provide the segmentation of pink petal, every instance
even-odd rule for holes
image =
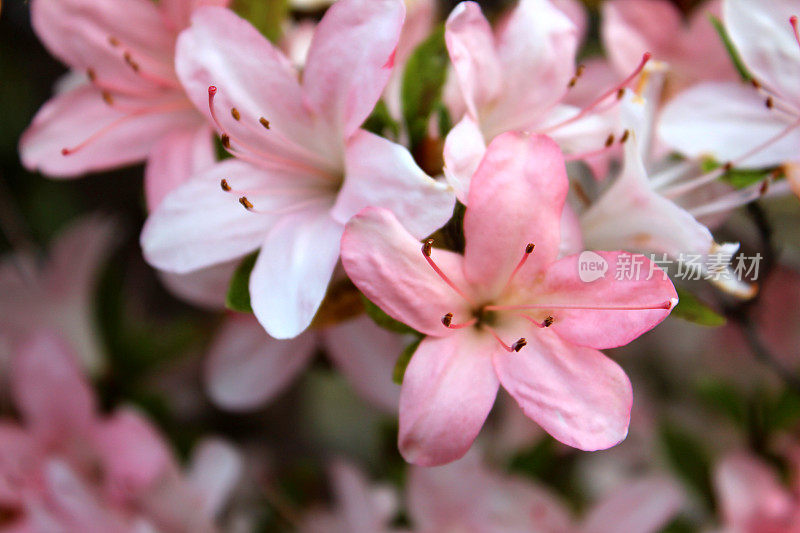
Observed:
[[[477,120],[479,116],[479,109],[493,101],[501,92],[503,80],[502,66],[496,52],[494,38],[491,27],[481,11],[479,4],[471,2],[460,2],[449,16],[446,25],[445,37],[449,55],[454,67],[461,91],[468,110],[472,117]]]
[[[768,2],[756,0],[729,0],[723,3],[724,22],[731,39],[746,66],[757,80],[787,99],[796,107],[800,104],[800,49],[790,24],[790,16],[800,16],[800,9],[794,0],[775,0]]]
[[[417,166],[407,149],[388,140],[363,130],[358,130],[348,143],[346,150],[346,170],[344,183],[339,193],[331,214],[336,220],[344,224],[363,208],[370,206],[388,208],[408,230],[412,235],[421,238],[429,235],[446,223],[452,215],[454,204],[454,197],[448,186],[429,177]]]
[[[105,477],[105,482],[109,497],[120,502],[140,496],[152,488],[153,484],[173,466],[173,458],[166,442],[153,425],[134,409],[122,409],[95,427],[93,438]]]
[[[336,460],[330,465],[330,475],[337,504],[343,524],[342,531],[354,533],[368,533],[389,531],[386,526],[392,516],[386,516],[386,502],[391,506],[397,506],[392,500],[393,492],[389,497],[389,502],[369,484],[363,473],[351,465],[341,460]]]
[[[99,90],[89,85],[83,85],[68,92],[55,96],[42,107],[20,139],[19,150],[24,165],[30,170],[37,170],[55,177],[74,177],[88,172],[118,167],[144,160],[158,142],[177,128],[197,125],[197,113],[188,107],[172,111],[143,113],[137,116],[124,114],[105,103]],[[131,99],[127,104],[142,108],[164,106],[163,98]],[[75,152],[64,155],[61,150],[76,148],[95,134],[96,138]]]
[[[169,19],[174,29],[179,30],[183,29],[189,26],[192,13],[195,9],[204,6],[214,6],[227,7],[231,2],[231,0],[162,0],[159,5],[164,11]]]
[[[685,497],[684,490],[674,481],[665,477],[650,476],[624,485],[594,506],[584,520],[580,529],[581,533],[654,533],[661,530],[678,512],[683,504]]]
[[[38,454],[42,452],[40,445],[32,436],[21,428],[6,421],[0,423],[0,504],[5,508],[15,508],[22,504],[24,494],[20,487],[35,482],[36,469],[39,465],[39,459]]]
[[[206,390],[214,403],[224,409],[234,411],[253,409],[273,399],[287,388],[298,374],[305,368],[314,353],[316,338],[312,332],[292,340],[281,341],[269,337],[259,323],[252,316],[234,316],[227,320],[217,333],[209,350],[205,368]]]
[[[581,40],[585,39],[589,23],[587,9],[581,1],[577,0],[551,0],[552,4],[556,7],[568,17],[575,27]]]
[[[561,339],[556,332],[548,329],[538,329],[525,336],[529,344],[518,353],[497,351],[494,356],[494,366],[501,383],[520,405],[526,414],[556,439],[572,447],[588,451],[610,448],[625,439],[628,431],[632,401],[631,384],[624,372],[618,365],[597,350],[577,346]]]
[[[313,109],[320,113],[331,127],[345,138],[349,137],[369,115],[380,97],[391,75],[396,47],[405,15],[405,5],[399,0],[341,0],[329,8],[318,26],[311,44],[303,76],[303,90],[306,99]]]
[[[489,138],[506,131],[521,129],[543,116],[546,111],[562,99],[567,90],[568,84],[575,72],[575,56],[579,39],[578,30],[569,18],[548,0],[522,0],[500,26],[497,35],[497,50],[504,79],[503,96],[483,118],[482,123]]]
[[[209,438],[204,440],[193,450],[187,475],[189,484],[196,488],[203,498],[202,507],[199,511],[210,517],[216,516],[224,506],[242,474],[243,462],[239,452],[232,445],[220,439]]]
[[[414,354],[406,370],[401,391],[399,414],[399,450],[408,462],[422,466],[432,466],[444,464],[462,457],[472,445],[494,403],[499,384],[492,365],[491,353],[499,348],[491,336],[468,327],[454,335],[444,338],[431,337],[424,339]]]
[[[15,404],[27,426],[42,440],[52,444],[88,430],[94,419],[95,398],[85,377],[81,374],[75,358],[61,339],[52,332],[40,331],[23,344],[11,362],[11,389]]]
[[[568,187],[564,159],[558,146],[548,137],[509,133],[498,137],[489,145],[485,156],[471,183],[464,223],[466,242],[464,265],[465,277],[475,285],[480,285],[487,296],[493,296],[504,287],[510,275],[522,257],[528,243],[535,243],[535,249],[519,276],[534,276],[557,257],[560,243],[560,221]]]
[[[605,349],[625,345],[656,326],[668,316],[677,300],[677,294],[672,283],[666,273],[644,256],[619,252],[590,252],[568,256],[551,265],[546,272],[542,281],[536,287],[535,302],[557,306],[588,306],[629,307],[633,310],[553,309],[552,316],[555,322],[549,327],[567,342],[598,349]],[[598,279],[586,282],[581,279],[582,269],[591,261],[605,262],[609,269]],[[637,264],[641,265],[640,275],[626,276],[624,269]],[[635,310],[649,306],[651,310]]]
[[[149,154],[146,168],[144,181],[148,210],[152,212],[166,195],[193,176],[207,169],[216,161],[215,150],[211,134],[211,130],[206,124],[202,124],[197,127],[188,129],[176,130],[165,136]]]
[[[141,234],[141,243],[145,257],[150,264],[161,270],[178,273],[185,273],[237,259],[258,248],[275,220],[273,215],[248,211],[239,204],[238,194],[221,190],[220,180],[225,178],[234,190],[284,190],[295,185],[297,176],[289,172],[282,173],[260,169],[241,161],[230,159],[216,165],[182,185],[166,196],[157,209],[148,218]],[[278,206],[269,205],[270,201],[277,203],[287,203],[285,194],[259,201],[258,209],[267,211]]]
[[[472,177],[478,168],[486,151],[483,135],[477,122],[466,114],[461,121],[447,134],[444,147],[444,174],[448,182],[454,190],[459,201],[466,205],[468,201],[468,194]]]
[[[369,317],[363,316],[326,329],[324,333],[325,345],[328,354],[353,387],[361,396],[387,412],[395,413],[398,407],[400,387],[392,381],[393,371],[397,360],[405,347],[411,342],[408,336],[398,335],[379,327]]]
[[[764,104],[764,99],[754,88],[736,83],[705,83],[685,91],[669,102],[662,113],[658,132],[662,140],[681,154],[691,157],[711,156],[722,163],[738,158],[778,134],[791,124],[791,120],[778,113],[769,110]],[[800,143],[800,131],[796,130],[736,166],[755,168],[778,165],[785,161],[798,161],[797,147]]]
[[[379,208],[367,208],[351,219],[347,225],[342,240],[342,262],[349,277],[367,297],[392,317],[427,335],[443,336],[452,333],[441,324],[441,318],[448,312],[470,314],[469,305],[432,270],[421,252],[421,244],[406,231],[390,211]],[[456,254],[434,248],[432,258],[454,283],[464,290],[468,287],[461,272],[462,258]]]
[[[256,317],[269,334],[277,339],[284,339],[296,337],[309,326],[324,297],[339,256],[340,242],[344,226],[330,217],[328,204],[286,215],[276,222],[267,235],[250,278],[251,303]]]
[[[177,274],[169,272],[158,272],[160,281],[173,295],[194,305],[209,310],[224,310],[228,290],[234,273],[240,263],[239,259],[183,274]]]

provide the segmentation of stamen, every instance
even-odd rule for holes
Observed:
[[[95,82],[97,78],[95,70],[91,68],[88,68],[86,72],[89,80],[94,83]]]
[[[222,144],[224,148],[229,149],[231,148],[231,144],[229,135],[223,133],[220,139]]]
[[[628,129],[625,129],[619,141],[620,144],[622,144],[626,143],[629,138],[630,132]]]
[[[130,52],[129,51],[125,51],[123,55],[123,57],[125,61],[134,71],[138,73],[140,69],[140,67],[138,63],[134,61]]]
[[[241,116],[238,110],[234,107],[232,108],[231,109],[231,114],[234,119],[235,120],[240,122]]]
[[[525,338],[521,338],[515,342],[511,347],[515,352],[519,352],[523,347],[527,345],[527,342]]]
[[[554,322],[554,318],[551,316],[547,316],[544,321],[540,322],[529,316],[524,314],[520,314],[519,316],[526,319],[533,324],[540,328],[549,328]]]
[[[494,337],[506,351],[511,352],[519,352],[527,343],[526,338],[521,338],[514,342],[511,346],[507,345],[491,327],[484,325],[486,328]]]
[[[478,318],[473,318],[466,322],[461,324],[452,324],[453,313],[446,313],[442,318],[442,324],[446,327],[450,329],[461,329],[475,325],[478,321]]]
[[[773,177],[769,176],[759,182],[747,187],[722,196],[716,200],[712,202],[689,209],[689,211],[694,217],[699,217],[726,211],[732,210],[746,204],[758,199],[766,195],[770,188]]]
[[[247,211],[258,214],[283,215],[301,210],[318,203],[329,202],[330,198],[322,196],[284,206],[283,207],[271,210],[263,210],[256,208],[252,202],[247,197],[243,196],[239,198],[239,202]]]
[[[269,130],[270,128],[270,121],[263,117],[260,117],[259,120],[260,124],[266,129]]]
[[[239,198],[239,203],[249,211],[252,211],[254,208],[253,204],[245,197],[244,196]]]
[[[109,35],[108,40],[109,44],[113,47],[115,47],[119,46],[120,42],[119,41],[116,37],[110,36]]]
[[[526,262],[528,258],[535,249],[535,244],[531,243],[527,243],[526,247],[522,257],[513,271],[510,276],[504,287],[504,291],[510,285],[515,276],[523,266]]]
[[[568,84],[568,88],[571,88],[575,86],[578,80],[582,75],[585,69],[585,65],[583,64],[579,64],[576,70],[576,72],[574,76],[573,76]]]
[[[107,105],[112,106],[114,105],[114,100],[110,92],[106,91],[102,91],[101,94],[102,98]]]
[[[502,305],[489,305],[482,308],[487,311],[525,310],[532,309],[563,309],[567,310],[571,309],[590,310],[625,310],[629,311],[642,310],[657,310],[661,309],[666,310],[672,309],[677,302],[677,299],[672,299],[668,301],[646,306],[607,306],[600,305],[596,306],[586,305],[557,305],[537,304],[515,305],[506,306]]]
[[[618,101],[624,96],[624,89],[635,77],[640,74],[651,57],[651,54],[648,52],[644,54],[640,63],[632,73],[621,82],[608,90],[602,94],[587,106],[571,117],[561,122],[546,128],[538,133],[545,134],[552,131],[577,121],[587,115],[609,97],[616,93]]]
[[[441,279],[448,285],[458,294],[468,302],[474,306],[476,305],[474,301],[463,292],[436,264],[431,257],[433,239],[427,239],[422,246],[422,253],[428,263]]]
[[[230,192],[231,190],[231,188],[226,179],[222,179],[220,183],[222,190],[226,192]]]

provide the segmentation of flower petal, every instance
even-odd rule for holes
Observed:
[[[677,294],[668,276],[654,263],[644,256],[618,252],[585,252],[592,255],[590,260],[604,263],[608,269],[602,277],[589,281],[582,281],[582,269],[589,263],[584,254],[571,255],[552,264],[546,272],[542,281],[537,286],[535,300],[543,304],[551,304],[555,306],[588,306],[628,307],[634,310],[555,309],[551,312],[555,322],[549,327],[566,341],[583,346],[604,349],[625,345],[651,329],[666,318],[677,301]],[[643,307],[651,307],[651,310],[635,310]]]
[[[489,104],[500,94],[502,88],[503,74],[502,66],[496,52],[494,38],[491,27],[481,11],[480,6],[475,2],[460,2],[447,18],[445,37],[448,50],[467,109],[474,119],[478,120],[480,108]]]
[[[628,431],[632,401],[631,384],[624,372],[618,365],[599,351],[574,345],[561,339],[556,332],[549,329],[538,329],[527,336],[528,345],[519,353],[502,351],[495,352],[493,362],[501,383],[520,405],[526,414],[560,442],[582,450],[591,451],[609,448],[624,440]]]
[[[651,476],[625,484],[595,505],[584,520],[580,529],[581,533],[652,533],[661,530],[679,511],[685,498],[684,491],[676,482],[668,478],[659,476]]]
[[[308,363],[314,352],[317,337],[310,333],[291,340],[277,340],[268,336],[261,325],[252,316],[244,315],[229,318],[216,335],[209,351],[205,366],[206,390],[214,403],[225,410],[238,411],[253,409],[273,399],[286,389],[297,375]]]
[[[339,256],[340,241],[344,226],[332,219],[329,213],[329,206],[325,206],[299,211],[283,216],[270,230],[263,244],[250,278],[251,303],[256,317],[269,334],[277,339],[284,339],[296,337],[309,326],[324,297]]]
[[[187,27],[190,23],[192,12],[202,6],[214,6],[227,7],[231,2],[231,0],[162,0],[159,4],[169,18],[173,26],[177,31]]]
[[[236,260],[189,272],[185,274],[158,271],[158,275],[161,282],[172,294],[185,301],[199,307],[214,311],[225,309],[227,295],[234,272],[238,268],[240,261]]]
[[[343,224],[362,209],[369,206],[389,208],[413,236],[421,238],[429,235],[446,223],[452,215],[455,198],[446,183],[436,181],[424,173],[416,164],[406,148],[366,131],[358,130],[348,143],[346,151],[346,171],[345,180],[331,214],[338,221]]]
[[[489,146],[485,156],[471,182],[464,224],[466,243],[464,266],[465,277],[476,286],[480,286],[487,296],[491,296],[504,287],[510,275],[523,255],[528,243],[535,243],[535,250],[520,273],[521,276],[535,275],[557,258],[560,244],[560,222],[568,187],[564,159],[558,146],[548,137],[509,133],[497,137]]]
[[[459,201],[466,205],[468,201],[468,194],[472,177],[477,170],[486,151],[486,147],[482,133],[478,124],[469,115],[465,115],[463,119],[447,134],[444,147],[444,174],[448,182],[453,188]]]
[[[152,212],[166,195],[193,176],[198,174],[212,165],[216,161],[214,145],[212,141],[211,130],[207,125],[202,124],[195,128],[177,129],[166,135],[150,152],[145,170],[144,184],[148,210]]]
[[[468,328],[444,339],[431,337],[424,339],[414,354],[406,370],[401,391],[399,414],[399,446],[401,454],[408,462],[422,466],[432,466],[444,464],[460,458],[467,452],[480,430],[494,403],[499,384],[492,365],[491,353],[499,348],[493,338],[472,328]]]
[[[231,494],[242,474],[243,462],[239,452],[229,443],[220,439],[206,438],[193,450],[188,471],[188,481],[203,496],[203,502],[199,511],[210,517],[217,515]]]
[[[421,244],[406,231],[390,211],[379,208],[367,208],[351,219],[347,225],[342,240],[342,262],[349,277],[368,298],[392,317],[425,334],[439,336],[448,335],[452,331],[442,326],[441,319],[448,312],[467,314],[470,306],[433,271],[421,253]],[[451,252],[435,249],[431,257],[453,282],[463,290],[469,288],[462,275],[462,258]]]
[[[762,97],[751,87],[735,83],[704,83],[683,92],[670,101],[662,112],[658,133],[665,143],[682,154],[691,157],[710,156],[721,162],[732,161],[777,135],[793,122],[784,115],[766,108]],[[800,143],[800,130],[796,129],[780,140],[743,161],[736,166],[757,168],[777,165],[787,161],[798,161],[797,147]]]
[[[387,84],[392,71],[394,56],[405,14],[405,5],[399,0],[340,0],[329,9],[319,24],[312,40],[303,75],[303,89],[305,97],[314,110],[321,114],[332,128],[346,138],[355,132],[372,111]]]

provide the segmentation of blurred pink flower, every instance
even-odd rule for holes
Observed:
[[[587,451],[614,446],[627,434],[632,396],[630,383],[621,368],[597,350],[626,344],[663,320],[677,301],[673,284],[654,266],[656,275],[647,280],[617,280],[610,274],[587,284],[579,279],[579,255],[557,260],[560,244],[560,222],[568,186],[563,157],[557,145],[547,137],[507,133],[494,139],[472,181],[464,224],[467,245],[464,257],[441,249],[432,254],[431,241],[425,243],[420,254],[419,244],[387,209],[367,208],[349,222],[341,243],[344,268],[355,284],[388,314],[428,336],[417,349],[405,373],[400,400],[400,451],[409,462],[424,465],[442,464],[456,459],[467,452],[492,407],[500,382],[532,418],[558,440]],[[611,265],[631,256],[623,252],[597,252],[599,259]],[[638,256],[647,267],[648,259]]]
[[[52,54],[84,78],[74,87],[57,94],[44,105],[20,140],[20,155],[25,166],[55,177],[72,177],[147,160],[145,186],[148,208],[154,209],[166,193],[215,160],[211,130],[203,116],[194,109],[175,74],[174,57],[175,42],[179,32],[188,25],[191,11],[201,5],[227,5],[229,0],[165,0],[157,3],[147,0],[128,0],[122,8],[111,0],[33,0],[30,5],[35,32]]]
[[[146,259],[158,269],[182,274],[239,258],[256,249],[262,249],[250,278],[250,293],[255,316],[273,338],[293,338],[308,327],[322,300],[339,257],[339,242],[346,220],[369,204],[389,208],[420,238],[440,227],[450,217],[455,199],[447,186],[423,174],[405,148],[358,128],[372,110],[391,74],[394,53],[405,11],[401,0],[341,0],[329,9],[316,30],[301,81],[287,58],[247,23],[225,9],[205,8],[195,14],[192,25],[179,39],[177,57],[178,73],[195,105],[207,107],[222,133],[223,143],[236,158],[221,162],[171,193],[146,222],[141,239]]]
[[[800,45],[797,34],[797,17],[800,13],[800,6],[789,0],[762,1],[756,0],[724,0],[723,7],[725,27],[742,60],[755,78],[755,88],[741,83],[704,83],[685,91],[666,106],[660,124],[659,133],[664,142],[682,154],[691,157],[713,156],[719,162],[736,161],[736,166],[758,168],[799,161],[800,127]],[[782,182],[774,186],[788,191],[789,183]]]
[[[13,351],[17,342],[41,328],[57,331],[69,344],[74,353],[80,354],[82,365],[92,373],[97,373],[104,367],[105,360],[96,329],[92,297],[99,270],[111,252],[118,226],[109,219],[96,216],[89,216],[72,223],[55,237],[45,261],[40,261],[32,251],[20,250],[6,256],[0,262],[0,339],[6,342],[5,348]]]
[[[239,456],[225,443],[207,440],[200,448],[192,469],[186,476],[181,474],[168,446],[152,425],[133,408],[121,408],[108,417],[98,414],[94,394],[81,374],[71,353],[56,335],[41,330],[20,348],[11,364],[11,392],[21,418],[21,425],[7,420],[0,423],[0,503],[16,519],[13,531],[109,531],[147,531],[173,527],[186,531],[214,531],[213,520],[239,475]]]

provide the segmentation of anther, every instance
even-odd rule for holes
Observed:
[[[223,133],[221,136],[221,142],[224,148],[229,149],[231,148],[230,138],[227,134]]]
[[[627,129],[625,129],[620,139],[620,144],[624,144],[628,140],[630,133],[631,132]]]
[[[614,134],[612,132],[611,135],[610,133],[606,139],[605,144],[606,148],[610,147],[614,144],[615,138]]]
[[[733,169],[733,163],[731,162],[726,162],[722,167],[725,172],[728,172]]]
[[[762,87],[759,81],[754,78],[753,77],[750,81],[750,82],[755,89],[759,89]]]
[[[536,246],[532,243],[528,243],[526,246],[525,253],[528,254],[532,253],[534,251],[535,247]]]
[[[231,109],[231,114],[233,118],[237,121],[239,121],[241,117],[240,112],[234,107],[232,108]]]
[[[262,126],[266,129],[269,130],[270,128],[270,123],[266,118],[262,117],[260,117],[259,121]]]
[[[585,69],[585,65],[581,64],[579,64],[576,70],[575,74],[571,79],[568,85],[569,89],[570,88],[574,87],[578,80],[581,76],[583,73]]]
[[[453,313],[447,313],[442,317],[441,321],[444,326],[449,328],[452,322],[453,317]]]
[[[520,338],[520,339],[513,343],[511,347],[513,351],[518,352],[524,347],[528,344],[525,338]]]
[[[772,96],[768,96],[765,102],[766,107],[769,109],[773,109],[774,107],[774,100]]]
[[[125,62],[136,72],[140,71],[139,70],[139,65],[133,59],[130,53],[126,51],[123,55]]]
[[[625,93],[625,89],[624,87],[617,90],[616,96],[617,100],[621,100],[624,97]]]
[[[432,247],[434,241],[433,239],[428,239],[423,243],[422,248],[422,252],[425,257],[431,257]]]
[[[770,187],[770,178],[764,179],[759,189],[759,193],[762,197],[763,196],[767,193]]]
[[[104,91],[101,92],[101,95],[105,103],[110,106],[113,105],[114,101],[112,96],[110,92],[104,90]]]
[[[226,192],[232,191],[231,190],[231,188],[226,179],[222,179],[220,183],[221,189]]]
[[[546,328],[550,327],[554,322],[554,317],[550,316],[547,316],[543,322],[543,326]]]
[[[95,82],[97,77],[96,74],[95,70],[92,68],[88,68],[86,72],[88,77],[91,82]]]
[[[245,197],[244,196],[239,198],[239,203],[249,211],[251,211],[254,207],[252,203]]]
[[[109,44],[114,47],[115,47],[119,46],[120,42],[119,41],[116,37],[112,36],[109,36],[108,39]]]

